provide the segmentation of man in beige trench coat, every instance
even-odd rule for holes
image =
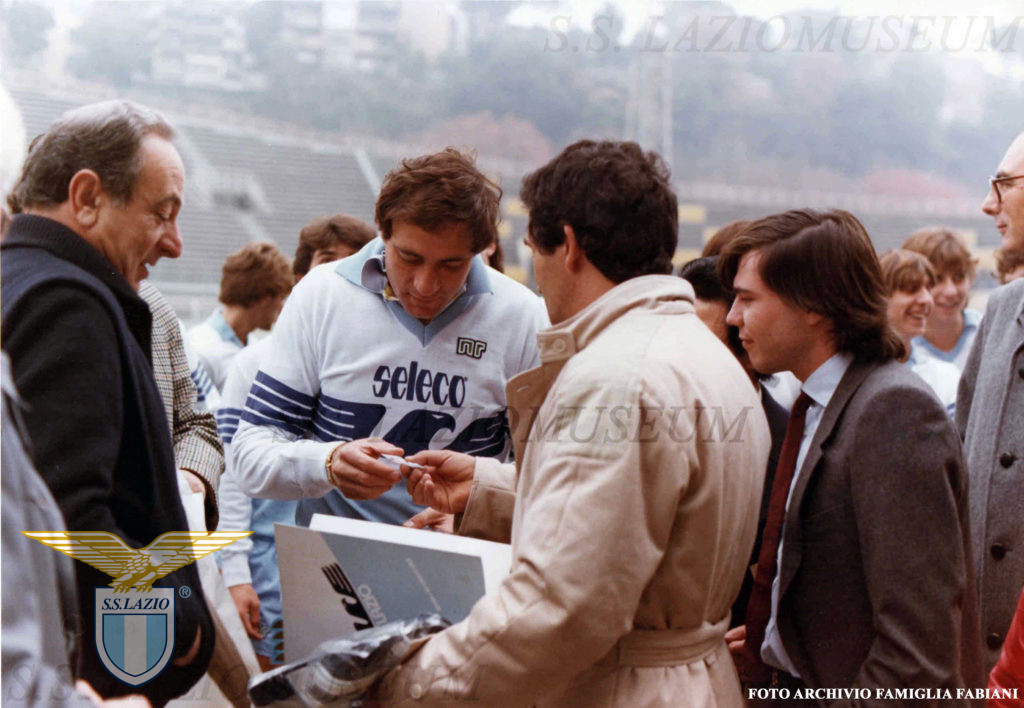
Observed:
[[[414,499],[445,512],[462,512],[457,532],[512,542],[512,571],[496,591],[482,598],[462,622],[420,644],[375,690],[382,705],[565,706],[743,706],[740,685],[723,638],[752,547],[770,436],[757,395],[736,359],[694,314],[692,286],[669,275],[677,238],[677,205],[663,161],[632,143],[581,141],[524,180],[522,197],[531,215],[526,242],[533,252],[535,274],[554,326],[538,334],[541,365],[512,379],[507,385],[516,466],[445,451],[425,451],[409,458],[429,466],[425,472],[405,469]]]

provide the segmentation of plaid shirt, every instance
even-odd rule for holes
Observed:
[[[205,502],[207,529],[216,529],[218,518],[216,494],[224,467],[223,450],[213,415],[198,401],[196,387],[191,377],[177,317],[173,309],[160,292],[150,283],[143,281],[140,285],[139,294],[148,304],[153,317],[152,336],[152,360],[154,375],[167,415],[174,448],[177,468],[193,471],[203,479],[207,487]]]

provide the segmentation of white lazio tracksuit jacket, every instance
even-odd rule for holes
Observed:
[[[203,322],[188,330],[188,339],[219,395],[223,389],[232,360],[245,346],[224,319],[222,309],[218,308]]]
[[[339,441],[376,436],[400,446],[407,456],[423,449],[445,448],[506,460],[510,450],[505,391],[507,379],[538,364],[536,333],[548,324],[542,300],[523,286],[474,259],[463,292],[426,326],[406,312],[397,300],[386,296],[382,240],[376,239],[351,257],[313,269],[293,290],[274,329],[272,351],[267,353],[245,404],[231,447],[238,484],[251,496],[302,500],[297,520],[306,524],[314,512],[400,524],[419,510],[401,483],[373,502],[345,499],[327,480],[324,461]]]

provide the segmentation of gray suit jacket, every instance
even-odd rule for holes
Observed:
[[[978,571],[982,631],[986,646],[986,668],[990,669],[995,663],[1012,618],[1024,581],[1024,279],[997,289],[991,296],[961,380],[957,404],[957,425],[965,440],[965,451],[970,473],[970,517],[972,537],[975,541],[974,563]]]
[[[785,647],[803,679],[812,687],[897,688],[910,687],[935,688],[985,685],[981,669],[976,600],[970,565],[970,543],[967,528],[967,476],[957,432],[929,387],[900,363],[870,364],[854,362],[845,374],[822,417],[793,491],[785,523],[780,575],[779,632]],[[840,701],[832,705],[875,705],[874,701]],[[942,705],[969,705],[963,699]],[[910,701],[900,705],[927,705]]]

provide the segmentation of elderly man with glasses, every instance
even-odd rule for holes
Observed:
[[[982,210],[995,219],[997,228],[1002,236],[1000,251],[1024,251],[1024,131],[1011,144],[998,168],[996,175],[990,179],[990,190],[982,205]]]
[[[956,420],[964,440],[970,475],[969,498],[975,570],[978,579],[982,634],[987,650],[987,667],[991,669],[1004,642],[1024,581],[1024,486],[1020,483],[1024,476],[1024,278],[997,289],[991,295],[962,377],[958,394]],[[1002,237],[1002,250],[1024,250],[1024,133],[1019,134],[1006,152],[981,209],[994,218]]]

